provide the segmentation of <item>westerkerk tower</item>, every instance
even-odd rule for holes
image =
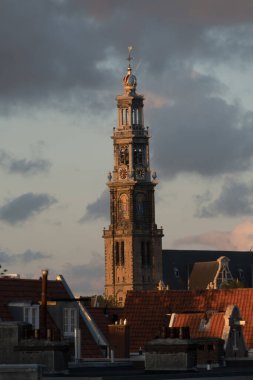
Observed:
[[[154,189],[157,183],[155,171],[151,174],[149,157],[149,131],[144,126],[144,116],[143,112],[144,96],[136,93],[137,81],[136,77],[132,74],[130,48],[127,74],[123,78],[123,94],[116,97],[117,102],[118,120],[117,127],[113,129],[114,163],[113,172],[108,175],[108,185],[110,192],[110,223],[109,228],[104,230],[103,238],[105,239],[105,295],[116,300],[118,304],[124,304],[127,290],[136,290],[153,289],[162,278],[162,242],[163,230],[157,228],[155,221],[155,208]]]

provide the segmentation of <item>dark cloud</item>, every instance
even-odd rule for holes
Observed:
[[[237,60],[241,62],[249,62],[246,58],[252,57],[252,27],[253,13],[251,1],[229,1],[214,1],[190,0],[186,2],[182,0],[168,1],[161,0],[117,1],[113,0],[97,1],[92,0],[82,1],[68,1],[46,0],[34,2],[33,0],[1,0],[0,5],[0,68],[1,72],[0,83],[0,106],[11,106],[25,103],[29,104],[48,103],[66,106],[77,103],[95,107],[99,103],[105,106],[105,94],[111,90],[113,94],[124,69],[123,58],[126,54],[126,47],[132,43],[145,64],[147,78],[155,74],[161,80],[166,73],[174,67],[195,62],[229,62]]]
[[[18,197],[10,200],[7,203],[0,207],[0,220],[6,223],[13,225],[27,221],[29,219],[35,215],[47,209],[53,204],[57,202],[55,198],[47,194],[42,194],[26,193]]]
[[[171,80],[172,88],[167,94],[172,106],[154,110],[150,116],[153,137],[152,144],[154,151],[153,163],[161,172],[163,177],[169,178],[181,173],[195,173],[205,176],[210,176],[241,171],[249,168],[252,162],[253,152],[251,144],[253,137],[253,113],[244,111],[238,103],[230,104],[222,98],[222,85],[215,79],[195,73],[187,73],[182,71],[182,78],[178,81],[179,73],[175,71],[176,78]],[[178,88],[174,88],[177,82]]]
[[[248,184],[230,179],[226,179],[224,183],[221,192],[217,198],[218,199],[210,200],[211,196],[210,193],[207,198],[205,197],[197,197],[196,201],[197,205],[197,216],[202,217],[213,217],[221,215],[232,217],[237,216],[248,216],[252,215],[253,211],[253,201],[252,196],[253,188],[253,184]]]
[[[104,290],[104,257],[97,253],[93,253],[88,263],[75,265],[71,263],[65,263],[62,269],[64,277],[66,278],[67,282],[71,284],[71,288],[82,295],[103,294]]]
[[[84,223],[101,218],[103,218],[107,219],[109,216],[109,190],[104,190],[104,191],[94,202],[87,205],[85,213],[79,221],[79,223],[83,224]]]
[[[51,256],[38,251],[33,251],[29,249],[21,253],[12,254],[8,252],[0,251],[0,264],[7,264],[20,263],[24,264],[29,263],[33,261],[37,261],[42,260],[48,258],[52,257]]]
[[[20,159],[17,159],[13,157],[8,153],[1,149],[0,154],[0,166],[1,166],[11,174],[32,175],[43,173],[47,172],[52,164],[47,160],[38,158],[36,159],[28,160],[24,158]]]

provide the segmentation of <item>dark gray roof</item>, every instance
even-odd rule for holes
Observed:
[[[247,287],[252,287],[253,252],[249,251],[218,251],[196,250],[174,250],[163,250],[163,279],[164,283],[169,285],[171,289],[187,289],[191,271],[195,262],[205,262],[216,261],[221,256],[225,256],[230,259],[229,266],[231,272],[234,279],[238,279]]]

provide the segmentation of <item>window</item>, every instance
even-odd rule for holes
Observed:
[[[137,124],[137,111],[138,110],[134,109],[132,111],[132,124]]]
[[[146,261],[145,258],[145,243],[143,240],[141,243],[141,262],[142,266],[144,266]]]
[[[143,157],[144,147],[141,145],[137,145],[134,147],[133,156],[134,160],[134,164],[142,164],[143,162]]]
[[[124,256],[124,241],[122,241],[121,244],[121,265],[124,266],[125,259]]]
[[[123,125],[128,124],[128,109],[121,109],[121,124]]]
[[[244,273],[243,269],[239,268],[238,271],[239,275],[239,279],[242,280],[244,279]]]
[[[128,208],[128,196],[125,194],[121,194],[120,198],[119,199],[119,217],[125,219],[127,219],[129,217]]]
[[[136,211],[136,215],[138,218],[142,218],[144,216],[145,212],[145,206],[146,202],[145,198],[145,194],[141,193],[139,193],[136,195],[135,206]]]
[[[128,165],[129,163],[129,153],[128,146],[120,146],[119,157],[120,164],[123,164]]]
[[[115,249],[116,247],[115,252],[115,264],[118,265],[119,265],[120,261],[119,256],[119,242],[116,242],[116,246]]]
[[[63,327],[64,335],[66,336],[70,336],[74,335],[74,330],[77,326],[77,314],[76,309],[72,308],[65,308],[63,318],[64,318],[63,323]]]
[[[39,305],[34,305],[32,306],[25,306],[24,308],[23,321],[29,323],[33,326],[33,329],[39,329]]]
[[[178,268],[174,268],[174,274],[176,278],[179,278],[179,272]]]

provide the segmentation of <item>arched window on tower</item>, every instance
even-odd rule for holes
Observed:
[[[119,242],[116,242],[115,249],[115,264],[117,267],[120,263],[119,246]]]
[[[141,145],[137,145],[135,146],[134,147],[133,156],[133,160],[135,165],[141,164],[143,163],[144,147]]]
[[[137,109],[136,112],[136,124],[139,124],[139,109]]]
[[[125,194],[121,194],[119,200],[119,217],[123,219],[128,219],[129,215],[128,206],[128,196]]]
[[[129,153],[128,146],[120,146],[119,157],[120,164],[123,164],[128,165],[129,163]]]
[[[135,107],[132,111],[132,124],[134,125],[138,124],[137,119],[138,121],[137,117],[138,111]]]
[[[121,111],[121,125],[127,125],[128,123],[128,109],[122,108]]]
[[[141,125],[142,123],[142,109],[140,108],[138,108],[138,124]]]
[[[124,241],[122,241],[121,244],[121,264],[123,267],[125,262],[124,251]]]

